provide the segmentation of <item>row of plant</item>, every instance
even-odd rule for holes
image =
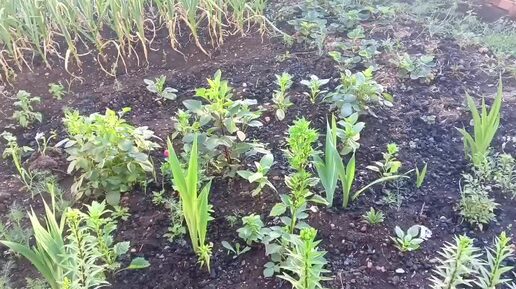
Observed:
[[[239,235],[248,246],[261,242],[271,261],[265,265],[264,276],[277,275],[291,282],[295,288],[310,288],[326,279],[324,252],[319,249],[315,228],[311,228],[306,221],[309,217],[311,204],[332,206],[340,183],[343,208],[347,207],[370,187],[407,177],[411,170],[401,174],[402,163],[396,158],[398,147],[394,144],[389,145],[382,159],[367,168],[379,174],[377,178],[362,188],[353,190],[357,164],[355,156],[364,123],[358,122],[359,113],[365,113],[364,106],[356,105],[353,114],[338,120],[332,116],[328,121],[323,152],[315,148],[320,134],[310,126],[310,122],[302,118],[295,121],[288,131],[286,154],[291,172],[284,180],[289,192],[280,192],[280,202],[272,208],[269,217],[278,220],[280,225],[266,226],[258,215],[243,216]],[[195,90],[197,98],[183,101],[186,111],[179,110],[175,116],[176,130],[168,142],[167,159],[161,168],[163,177],[170,177],[174,190],[178,192],[180,198],[167,202],[175,215],[169,234],[171,239],[188,232],[194,252],[198,255],[200,263],[209,269],[213,246],[207,236],[212,209],[209,200],[212,178],[218,176],[233,177],[237,175],[257,185],[252,194],[257,196],[266,187],[276,190],[266,175],[274,164],[274,155],[261,143],[248,141],[248,128],[259,128],[261,111],[252,109],[257,101],[246,99],[234,99],[233,90],[218,70],[208,87]],[[108,109],[105,114],[80,115],[77,111],[66,112],[64,121],[69,137],[55,145],[65,147],[69,160],[68,172],[76,175],[72,190],[76,201],[87,196],[104,197],[109,204],[117,206],[123,193],[133,190],[136,185],[148,185],[150,175],[156,181],[154,162],[148,154],[160,146],[153,141],[154,133],[144,127],[133,127],[122,118],[130,110],[126,109],[118,113]],[[56,272],[38,265],[47,254],[44,243],[49,240],[38,238],[38,234],[47,234],[52,240],[58,236],[67,240],[78,230],[90,236],[79,248],[88,254],[79,256],[76,251],[69,251],[70,243],[58,241],[62,251],[77,258],[93,258],[95,264],[99,264],[103,254],[111,250],[113,255],[103,266],[104,270],[111,268],[116,257],[127,252],[128,244],[123,242],[123,251],[112,241],[112,234],[116,227],[116,220],[105,209],[105,204],[92,203],[92,207],[103,206],[97,218],[106,218],[93,232],[89,227],[88,215],[73,209],[63,209],[60,222],[55,212],[56,207],[54,200],[51,209],[47,207],[46,226],[42,226],[31,214],[31,220],[39,249],[32,251],[23,245],[9,241],[2,242],[30,260],[52,286],[76,280],[75,273],[64,274],[67,265],[55,258],[43,263],[52,265]],[[472,100],[468,97],[474,117],[475,135],[471,136],[464,129],[465,149],[475,168],[483,163],[499,123],[501,102],[501,83],[498,96],[489,114],[484,103],[479,115]],[[21,161],[21,153],[29,149],[19,147],[13,135],[4,132],[4,138],[9,141],[9,146],[4,152],[4,156],[12,158],[27,189],[32,191],[38,182],[46,182],[48,192],[56,199],[54,186],[47,176],[34,173],[24,167]],[[400,227],[395,230],[394,245],[402,251],[416,250],[424,240],[431,236],[430,230],[422,225],[416,225],[405,232]],[[464,206],[464,199],[471,196],[463,193],[460,209],[465,220],[476,223],[486,214],[493,214],[480,198],[467,199],[468,206]],[[282,94],[285,99],[292,83],[291,76],[285,73],[278,77],[278,90],[274,94]],[[242,169],[242,160],[262,155],[260,161],[255,163],[256,171]],[[381,213],[373,209],[363,218],[373,224],[382,221]],[[421,170],[416,169],[416,187],[423,185],[427,169],[426,165]],[[39,136],[38,141],[38,153],[44,155],[50,139]],[[241,254],[240,244],[234,246],[226,242],[224,246]],[[500,178],[509,178],[508,185],[514,185],[507,172],[499,170]],[[183,144],[181,153],[177,154],[172,140]],[[96,245],[100,235],[108,240],[102,245]],[[124,209],[118,208],[114,214],[124,216]],[[382,103],[378,100],[364,103],[374,106]],[[309,95],[317,94],[318,89],[310,89]],[[309,168],[311,163],[316,169],[316,176]],[[373,99],[367,94],[351,93]],[[143,266],[137,262],[128,268]],[[338,110],[342,111],[338,103],[332,102]],[[375,82],[369,77],[365,85]],[[96,252],[96,248],[104,248],[105,252]],[[349,76],[343,72],[343,83]],[[181,230],[184,220],[187,230]],[[88,263],[88,259],[74,261]],[[63,237],[65,225],[67,237]],[[277,113],[278,119],[285,115]],[[57,228],[49,224],[60,224]],[[63,199],[58,193],[57,200]],[[76,214],[85,218],[77,219]],[[334,90],[342,89],[343,84]]]
[[[178,35],[186,29],[191,34],[196,44],[203,52],[207,53],[201,40],[201,33],[206,32],[213,47],[218,46],[222,44],[227,33],[227,23],[232,23],[230,33],[246,33],[251,25],[260,24],[263,30],[266,20],[263,16],[267,2],[263,0],[244,1],[240,0],[187,0],[133,0],[129,1],[113,0],[97,0],[93,1],[77,0],[27,1],[5,0],[0,5],[0,64],[8,80],[14,73],[13,68],[33,67],[32,59],[36,55],[40,57],[46,65],[50,66],[50,57],[54,55],[63,60],[67,71],[72,62],[81,65],[81,56],[95,52],[99,63],[106,73],[114,75],[119,62],[125,66],[127,56],[133,55],[140,61],[134,45],[139,43],[146,60],[151,50],[152,42],[161,28],[166,29],[171,47],[176,50],[181,47]],[[105,53],[110,49],[114,49],[116,53],[114,62],[106,64]],[[64,42],[67,51],[61,50]]]

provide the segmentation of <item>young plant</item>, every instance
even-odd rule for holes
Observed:
[[[4,240],[16,243],[23,244],[28,246],[31,236],[32,232],[30,228],[25,227],[24,222],[26,219],[26,217],[19,206],[14,202],[10,207],[6,218],[7,222],[5,224],[0,221],[0,240]]]
[[[252,249],[248,246],[246,246],[242,248],[242,245],[239,243],[235,243],[235,246],[232,246],[229,242],[225,241],[222,241],[222,246],[227,249],[229,255],[229,253],[232,253],[233,255],[233,259],[235,259],[239,257],[241,255],[251,250]]]
[[[245,241],[247,245],[251,245],[254,243],[260,241],[263,236],[264,223],[262,221],[259,215],[252,214],[242,218],[242,223],[243,227],[242,227],[237,230],[239,237]]]
[[[301,171],[305,169],[308,164],[310,158],[314,153],[314,148],[311,146],[318,140],[318,134],[316,130],[310,128],[310,122],[303,118],[302,118],[295,121],[293,125],[289,129],[289,136],[287,137],[288,149],[286,153],[290,166],[297,171]]]
[[[162,75],[161,76],[157,78],[154,80],[144,79],[144,81],[147,86],[147,90],[158,95],[158,96],[164,100],[174,100],[177,98],[177,94],[178,90],[173,88],[169,87],[166,86],[166,76]]]
[[[18,172],[20,179],[23,183],[26,189],[30,191],[33,187],[34,180],[35,176],[31,171],[23,166],[22,159],[22,155],[29,152],[33,152],[32,148],[25,146],[19,147],[16,136],[9,132],[5,131],[0,134],[7,142],[7,146],[4,150],[2,155],[4,159],[11,157],[12,160]]]
[[[212,253],[212,243],[207,243],[206,238],[208,227],[208,223],[212,220],[211,213],[212,209],[208,201],[209,194],[211,186],[211,180],[199,191],[199,177],[200,171],[198,159],[198,153],[197,136],[195,136],[193,142],[188,164],[184,164],[180,162],[170,140],[167,141],[169,154],[168,160],[172,174],[172,180],[175,189],[179,192],[184,216],[187,226],[193,249],[197,255],[201,266],[206,265],[210,272],[210,260]],[[186,167],[186,171],[182,168]]]
[[[322,288],[321,282],[327,280],[331,280],[331,278],[324,276],[330,272],[324,268],[328,263],[325,257],[326,251],[320,251],[318,247],[320,241],[314,241],[318,231],[312,228],[304,228],[301,231],[299,236],[295,235],[291,235],[290,240],[291,244],[291,248],[288,250],[286,263],[280,267],[287,271],[278,277],[288,281],[294,289],[313,289]]]
[[[464,141],[464,150],[466,154],[471,160],[474,166],[479,167],[486,157],[487,157],[490,145],[498,129],[500,122],[500,114],[502,103],[503,91],[502,82],[500,78],[496,97],[488,113],[484,98],[483,97],[480,111],[478,110],[472,97],[466,94],[466,100],[473,117],[473,136],[463,128],[458,130],[462,134]]]
[[[280,75],[276,75],[276,83],[280,89],[274,91],[272,99],[276,106],[276,116],[280,121],[284,119],[288,108],[294,104],[291,102],[287,92],[291,87],[293,83],[292,76],[285,72]]]
[[[137,184],[145,183],[150,172],[154,176],[154,167],[149,157],[148,153],[159,146],[151,140],[154,136],[153,132],[144,127],[136,128],[126,122],[122,116],[131,109],[126,108],[118,114],[114,111],[107,109],[104,115],[96,113],[86,116],[82,116],[76,111],[66,113],[64,121],[69,137],[57,145],[64,145],[69,160],[68,173],[79,172],[80,174],[75,180],[72,190],[76,198],[80,198],[83,194],[90,195],[106,194],[106,199],[110,205],[118,205],[122,193],[129,191]]]
[[[419,169],[417,166],[415,167],[416,177],[416,188],[418,188],[419,189],[422,185],[425,179],[427,171],[427,163],[425,163],[421,171]]]
[[[195,135],[198,135],[201,153],[204,162],[217,173],[221,173],[225,176],[233,177],[240,166],[240,159],[244,156],[249,157],[259,153],[267,153],[263,145],[255,142],[246,142],[247,138],[246,132],[249,127],[260,127],[264,124],[257,120],[261,114],[260,110],[254,111],[250,108],[257,104],[257,100],[246,99],[233,100],[232,89],[226,80],[222,80],[222,74],[220,70],[215,73],[214,79],[208,79],[209,87],[196,89],[196,95],[204,100],[206,104],[198,100],[187,100],[183,102],[188,111],[179,111],[175,118],[177,133],[173,137],[180,135],[184,143],[184,149],[187,153],[191,148],[191,144]]]
[[[499,237],[495,237],[494,248],[486,249],[487,262],[482,264],[479,269],[480,273],[478,280],[474,282],[481,288],[494,289],[509,283],[507,282],[512,280],[503,278],[504,274],[511,271],[515,266],[504,265],[504,261],[514,255],[514,248],[510,243],[510,239],[505,232],[502,232]]]
[[[498,205],[495,200],[489,197],[489,193],[485,187],[483,186],[470,175],[465,175],[465,184],[461,191],[461,199],[459,205],[460,215],[468,222],[473,225],[477,226],[482,230],[484,225],[491,223],[496,217],[494,211]]]
[[[49,92],[53,97],[53,98],[57,100],[61,100],[66,93],[64,86],[63,86],[60,81],[59,83],[50,83],[49,86]]]
[[[367,166],[367,168],[378,173],[383,177],[388,177],[396,175],[403,164],[398,160],[397,161],[397,156],[399,151],[398,147],[395,143],[391,143],[387,145],[387,152],[382,153],[383,157],[383,162],[377,161],[373,163],[376,165],[371,166]]]
[[[360,146],[359,139],[360,141],[360,134],[365,126],[365,122],[358,122],[359,113],[354,113],[349,116],[339,121],[338,122],[339,127],[337,130],[337,136],[341,139],[342,143],[342,148],[340,152],[341,155],[347,155],[356,151]]]
[[[362,214],[363,220],[363,221],[371,225],[376,225],[382,223],[384,220],[384,216],[383,212],[379,211],[377,211],[372,207],[371,206],[370,210],[363,215]]]
[[[310,92],[304,92],[304,94],[308,96],[312,103],[314,104],[319,96],[327,92],[326,90],[321,91],[321,88],[329,83],[330,79],[320,79],[315,75],[311,75],[309,80],[303,80],[299,83],[306,86],[310,89]]]
[[[337,128],[334,115],[332,118],[332,126],[327,121],[327,126],[325,143],[324,160],[317,154],[313,154],[314,163],[318,176],[325,192],[327,202],[329,207],[333,207],[334,196],[339,178],[339,172],[337,167],[337,163],[342,160],[337,150]]]
[[[455,237],[455,243],[447,243],[439,254],[442,258],[437,258],[438,266],[434,271],[435,275],[430,278],[432,289],[453,289],[462,288],[461,285],[469,287],[473,284],[474,280],[470,277],[480,265],[479,256],[480,258],[479,249],[475,247],[471,238],[464,236]]]
[[[372,113],[369,106],[377,104],[390,107],[393,101],[392,96],[384,92],[384,88],[375,81],[373,79],[373,72],[371,68],[369,68],[364,71],[353,74],[348,70],[341,74],[341,84],[337,86],[334,92],[326,95],[325,100],[330,103],[332,108],[338,108],[339,118],[344,118],[349,116],[354,112],[362,113],[365,111]]]
[[[186,234],[186,229],[183,224],[184,224],[184,216],[182,210],[181,202],[174,198],[170,198],[165,201],[167,207],[169,211],[169,217],[170,223],[168,227],[167,233],[163,236],[166,237],[170,243],[181,238]]]
[[[409,54],[405,53],[401,56],[398,56],[397,65],[401,72],[402,77],[408,77],[412,79],[418,79],[423,78],[428,81],[433,79],[434,77],[432,70],[436,65],[434,61],[434,56],[430,55],[423,55],[418,58],[412,58]]]
[[[416,250],[420,248],[420,244],[431,237],[431,231],[427,227],[420,225],[414,225],[405,232],[397,225],[395,228],[396,237],[391,237],[395,244],[396,248],[403,252],[412,251]]]
[[[512,195],[511,197],[514,198],[516,197],[516,162],[513,156],[509,154],[500,154],[496,160],[496,166],[494,170],[493,176],[493,180],[496,186],[501,189],[504,193],[508,193]]]
[[[42,121],[42,113],[34,111],[33,104],[39,104],[41,101],[40,97],[31,97],[31,94],[21,89],[16,95],[17,100],[14,104],[15,108],[12,118],[16,120],[21,126],[25,128],[37,121],[40,122]]]
[[[40,223],[34,211],[28,214],[34,232],[35,246],[31,248],[27,245],[3,240],[0,243],[6,246],[14,252],[23,256],[37,269],[46,280],[52,289],[61,289],[61,282],[63,282],[66,276],[66,272],[62,264],[66,264],[68,257],[65,246],[65,240],[63,236],[65,231],[65,217],[63,216],[58,222],[52,209],[45,203],[45,227]],[[92,278],[96,275],[91,275],[90,278]]]
[[[256,196],[260,194],[264,187],[267,186],[276,192],[276,189],[271,182],[267,179],[267,174],[274,163],[274,156],[270,153],[264,155],[259,162],[255,162],[256,172],[251,171],[247,170],[241,170],[237,171],[237,174],[248,181],[250,183],[257,183],[258,185],[252,192],[252,196]]]

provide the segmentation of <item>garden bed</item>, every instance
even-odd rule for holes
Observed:
[[[424,53],[431,49],[436,59],[435,78],[428,83],[399,77],[397,70],[391,66],[388,57],[382,54],[378,62],[385,67],[375,72],[375,80],[383,85],[394,98],[394,107],[374,111],[377,116],[365,115],[360,118],[365,124],[357,154],[357,177],[354,188],[361,188],[375,178],[373,173],[365,167],[381,159],[388,143],[396,143],[400,149],[399,158],[405,171],[428,163],[428,174],[422,187],[417,190],[413,176],[399,187],[389,187],[404,198],[398,209],[384,204],[382,186],[373,187],[348,208],[318,206],[312,209],[308,223],[318,230],[321,249],[325,249],[332,280],[325,283],[328,288],[426,288],[435,265],[433,261],[444,242],[452,242],[454,235],[465,234],[475,238],[480,246],[488,245],[503,230],[513,237],[516,232],[516,201],[496,190],[492,194],[499,205],[496,210],[496,221],[479,230],[462,221],[457,211],[460,195],[462,173],[469,171],[461,135],[457,128],[470,127],[470,113],[464,105],[466,91],[477,99],[495,96],[498,74],[489,70],[485,65],[494,62],[490,51],[479,46],[462,47],[453,39],[427,37],[421,24],[407,20],[376,28],[374,22],[363,22],[367,29],[374,29],[374,39],[398,38],[412,53]],[[248,131],[248,137],[267,144],[277,162],[270,171],[269,179],[280,193],[288,193],[283,177],[289,173],[288,163],[283,153],[288,128],[297,118],[305,117],[322,137],[326,131],[326,120],[332,111],[327,103],[312,104],[302,92],[306,89],[298,83],[313,74],[325,79],[334,79],[329,85],[333,90],[340,75],[332,59],[298,45],[288,49],[278,38],[270,38],[251,32],[244,36],[232,36],[209,57],[199,51],[192,42],[181,49],[186,57],[166,47],[166,38],[159,38],[154,42],[159,51],[151,53],[148,67],[139,67],[129,60],[129,70],[114,80],[103,73],[94,63],[85,62],[79,75],[83,80],[74,82],[68,95],[61,101],[54,100],[48,93],[48,84],[69,78],[68,73],[57,65],[51,69],[36,65],[33,71],[19,72],[13,84],[4,88],[8,95],[23,89],[43,99],[37,109],[43,113],[43,122],[27,129],[13,127],[10,116],[13,112],[12,99],[0,97],[0,126],[12,130],[22,144],[33,146],[35,133],[56,130],[59,140],[67,136],[62,123],[63,109],[72,108],[85,115],[109,108],[118,111],[125,107],[133,108],[125,119],[137,126],[148,126],[160,138],[159,143],[164,147],[167,136],[174,132],[172,117],[182,107],[182,101],[193,98],[195,89],[206,86],[206,81],[219,69],[233,88],[235,97],[256,99],[264,111],[260,119],[265,126]],[[273,221],[268,216],[271,209],[279,200],[278,193],[267,189],[260,196],[252,197],[249,192],[254,188],[244,179],[215,177],[210,196],[214,220],[209,224],[208,240],[213,243],[212,272],[200,267],[186,235],[184,241],[169,242],[164,236],[169,226],[168,210],[152,203],[152,192],[161,190],[161,184],[151,184],[145,191],[141,188],[122,195],[122,205],[128,207],[131,216],[118,226],[117,239],[131,241],[131,256],[144,256],[152,265],[140,271],[124,271],[111,277],[112,288],[211,288],[224,289],[291,288],[288,283],[278,278],[263,278],[263,264],[269,262],[262,245],[254,245],[251,250],[235,259],[222,247],[221,242],[238,240],[237,228],[242,224],[232,225],[225,216],[258,214],[271,225]],[[505,72],[501,126],[492,147],[499,152],[504,142],[505,153],[516,154],[516,141],[507,142],[501,137],[514,137],[516,133],[516,80]],[[13,165],[5,161],[0,163],[0,212],[7,211],[12,202],[41,207],[41,203],[22,190]],[[432,237],[423,243],[420,250],[402,253],[391,244],[395,226],[406,228],[420,223],[433,231]],[[271,97],[275,88],[275,75],[286,71],[295,77],[291,97],[293,104],[283,121],[276,120]],[[146,89],[143,79],[152,79],[165,74],[168,84],[179,91],[177,100],[156,102],[154,95]],[[22,288],[25,277],[34,273],[23,260],[13,271],[14,288]],[[375,227],[364,223],[362,217],[372,207],[382,210],[385,215],[385,222]],[[157,164],[164,158],[160,149],[152,153]],[[62,184],[70,184],[71,178],[62,174]],[[250,157],[242,162],[248,166],[256,159]],[[174,194],[168,185],[166,194]],[[66,164],[58,169],[66,171]]]

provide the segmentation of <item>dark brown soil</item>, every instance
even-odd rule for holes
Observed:
[[[466,234],[477,239],[480,246],[490,243],[494,236],[505,230],[515,235],[516,201],[497,193],[497,221],[481,232],[460,221],[456,208],[459,198],[459,182],[464,171],[468,171],[468,163],[464,157],[461,137],[455,127],[469,126],[469,115],[463,104],[465,91],[476,97],[493,94],[498,78],[496,73],[488,75],[482,65],[489,61],[489,53],[475,47],[464,51],[450,39],[436,40],[422,37],[412,23],[398,23],[399,28],[376,32],[381,39],[394,32],[402,34],[405,45],[421,52],[433,48],[438,60],[438,76],[429,84],[398,78],[396,69],[389,68],[387,59],[381,61],[388,66],[377,72],[377,81],[385,85],[395,98],[394,108],[376,111],[378,117],[366,116],[361,119],[367,123],[361,137],[357,160],[359,174],[354,189],[360,188],[374,177],[364,168],[380,157],[388,143],[395,142],[400,148],[404,171],[428,161],[429,172],[424,186],[417,190],[412,179],[403,186],[405,199],[399,210],[381,204],[382,192],[380,188],[367,192],[348,209],[322,207],[310,215],[310,223],[318,230],[322,248],[326,251],[333,280],[327,283],[328,288],[371,288],[394,289],[427,287],[436,251],[456,234]],[[22,88],[43,98],[43,103],[36,108],[44,113],[44,122],[28,129],[12,128],[12,99],[0,98],[0,126],[15,132],[22,143],[34,145],[33,138],[36,132],[47,132],[54,129],[64,138],[62,122],[63,108],[75,108],[84,114],[129,106],[134,110],[127,116],[131,123],[150,127],[162,140],[173,131],[171,119],[183,100],[192,98],[194,88],[205,85],[205,79],[212,76],[218,68],[236,90],[235,96],[257,99],[265,108],[271,103],[274,75],[285,71],[295,76],[293,105],[284,121],[275,121],[272,110],[263,114],[262,120],[266,126],[250,133],[252,137],[268,144],[278,162],[269,176],[281,193],[288,192],[282,181],[288,170],[282,151],[287,128],[297,117],[306,117],[323,135],[329,110],[326,104],[312,105],[302,94],[303,87],[296,83],[312,74],[325,78],[339,78],[331,60],[299,48],[290,50],[291,58],[283,61],[278,58],[288,50],[283,45],[254,34],[230,39],[209,58],[190,45],[185,48],[187,59],[165,47],[166,41],[154,44],[163,49],[153,53],[146,68],[130,67],[128,73],[119,75],[116,81],[99,71],[94,61],[85,61],[80,74],[83,82],[73,81],[72,92],[61,101],[53,100],[48,91],[48,83],[69,79],[68,74],[57,65],[52,69],[38,67],[32,72],[19,73],[13,87],[6,86],[7,96]],[[278,278],[266,279],[262,277],[263,266],[267,261],[262,247],[258,246],[236,260],[228,256],[220,242],[238,240],[235,226],[231,227],[224,217],[236,213],[243,215],[255,213],[270,222],[267,217],[271,207],[278,201],[278,194],[268,190],[260,197],[251,197],[247,192],[251,189],[244,179],[216,179],[211,194],[215,220],[210,225],[208,238],[214,245],[211,274],[199,267],[189,244],[170,243],[163,236],[169,224],[167,209],[152,205],[150,192],[135,191],[124,196],[123,202],[133,215],[119,226],[118,239],[131,241],[132,256],[143,256],[151,262],[151,267],[141,271],[124,271],[111,278],[113,288],[205,288],[229,289],[290,288]],[[433,230],[433,236],[416,252],[400,253],[389,239],[396,225],[406,228],[414,224],[422,224]],[[20,184],[15,177],[15,169],[9,161],[0,163],[0,212],[4,212],[14,200],[28,204],[33,202],[28,194],[20,191]],[[516,81],[504,75],[505,97],[501,127],[494,148],[501,151],[501,137],[516,135]],[[179,90],[179,99],[158,104],[144,86],[143,79],[155,77],[166,74],[169,85]],[[386,222],[376,227],[363,225],[361,215],[373,206],[386,214]],[[21,288],[24,278],[32,273],[25,262],[20,262],[13,278]],[[515,155],[515,143],[508,143],[504,150]],[[430,124],[421,119],[428,116],[436,116],[435,124]],[[396,269],[403,269],[404,273],[395,273]]]

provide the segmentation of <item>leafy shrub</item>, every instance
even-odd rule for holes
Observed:
[[[478,181],[473,175],[465,175],[465,184],[461,192],[461,198],[459,206],[461,216],[468,222],[481,228],[485,225],[488,224],[494,220],[496,216],[494,211],[498,205],[494,199],[490,198],[488,190],[481,184]]]
[[[434,61],[434,56],[430,55],[423,55],[418,58],[414,58],[405,52],[402,56],[398,56],[396,63],[399,69],[400,67],[402,77],[408,77],[412,79],[418,79],[423,78],[426,80],[432,80],[434,77],[432,70],[436,65]]]
[[[28,259],[43,276],[52,289],[59,289],[82,288],[89,289],[110,284],[106,281],[107,274],[119,268],[118,258],[122,255],[126,254],[129,248],[129,242],[114,243],[113,233],[117,226],[116,221],[106,215],[110,213],[106,208],[106,204],[94,202],[88,208],[88,213],[83,213],[76,209],[70,209],[58,220],[54,208],[50,208],[45,202],[45,221],[41,224],[33,210],[29,215],[34,232],[35,246],[31,247],[26,245],[13,242],[0,240],[0,243]],[[139,269],[148,267],[149,263],[142,258],[135,258],[126,269]]]
[[[15,110],[12,117],[14,119],[24,128],[37,121],[40,122],[42,121],[42,113],[34,111],[33,104],[39,104],[41,100],[40,97],[31,97],[31,94],[21,89],[16,95],[17,100],[18,101],[14,102]]]
[[[155,134],[146,127],[133,127],[121,117],[131,109],[127,108],[117,114],[114,110],[107,109],[104,115],[97,113],[82,117],[77,111],[66,113],[64,120],[69,137],[61,142],[69,155],[68,159],[70,163],[68,167],[68,173],[76,172],[80,173],[72,187],[72,192],[79,198],[84,194],[88,195],[105,193],[108,203],[115,205],[119,203],[121,193],[131,190],[135,185],[146,181],[148,173],[154,173],[154,167],[147,153],[159,146],[151,140]]]
[[[222,74],[220,70],[215,73],[214,79],[208,79],[209,87],[197,89],[196,95],[203,99],[206,103],[199,100],[185,100],[183,103],[187,110],[178,112],[174,118],[177,133],[173,137],[181,136],[185,146],[185,152],[189,151],[195,135],[198,135],[200,147],[200,155],[203,156],[203,161],[209,163],[216,173],[222,173],[227,176],[234,176],[240,165],[240,157],[245,156],[251,156],[258,152],[267,153],[262,144],[246,142],[247,138],[246,132],[249,127],[260,127],[264,125],[258,120],[262,111],[254,111],[250,108],[257,104],[257,100],[245,99],[233,100],[232,90],[227,81],[222,80]]]
[[[375,105],[392,106],[392,96],[384,92],[383,87],[375,81],[373,79],[373,72],[371,68],[367,69],[367,70],[353,74],[348,70],[341,74],[341,84],[337,86],[334,92],[328,94],[324,99],[331,104],[332,108],[337,108],[340,118],[344,118],[350,116],[353,112],[364,113],[365,111],[372,113],[370,110],[370,106]]]
[[[504,284],[510,288],[514,288],[514,283],[510,284],[508,282],[515,279],[505,278],[505,274],[511,271],[515,266],[504,265],[514,254],[514,247],[510,242],[510,238],[503,231],[499,236],[495,238],[494,243],[491,247],[486,249],[486,260],[483,260],[480,249],[474,246],[474,240],[464,235],[455,237],[455,243],[446,243],[441,252],[439,252],[440,257],[436,260],[438,264],[430,280],[432,289],[454,289],[466,287],[471,287],[475,284],[479,288],[504,288]]]

